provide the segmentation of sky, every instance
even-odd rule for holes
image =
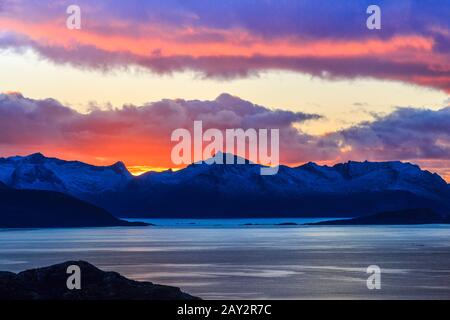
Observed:
[[[450,1],[412,0],[384,1],[229,0],[225,1],[199,0],[118,1],[114,0],[74,1],[0,0],[0,157],[37,152],[65,159],[76,159],[99,165],[107,165],[120,160],[134,173],[173,167],[170,157],[170,132],[179,127],[191,128],[194,120],[202,120],[207,128],[280,128],[280,153],[282,164],[297,165],[311,161],[328,164],[351,160],[387,161],[396,160],[413,162],[450,180]],[[368,30],[366,7],[376,3],[381,9],[381,30]],[[81,8],[81,30],[71,30],[66,27],[67,7],[74,4]]]

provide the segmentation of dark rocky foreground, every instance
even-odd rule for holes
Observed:
[[[128,279],[115,272],[106,272],[99,269],[85,261],[69,261],[63,263],[41,268],[23,271],[17,274],[9,272],[0,272],[0,300],[198,300],[199,298],[190,295],[181,291],[179,288],[175,287],[154,284],[150,282],[139,282]],[[81,290],[68,290],[66,283],[71,274],[67,274],[67,268],[72,265],[76,265],[80,267],[81,273]]]

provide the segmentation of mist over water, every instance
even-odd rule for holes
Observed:
[[[109,228],[0,230],[0,270],[16,272],[35,267],[45,266],[69,260],[86,260],[105,270],[116,271],[130,278],[181,287],[186,292],[207,299],[284,299],[341,298],[388,299],[431,298],[450,299],[450,226],[442,225],[407,226],[277,226],[273,224],[284,222],[310,222],[299,219],[281,220],[274,219],[206,220],[160,220],[150,220],[159,226],[130,228],[125,227]],[[382,290],[368,290],[366,284],[366,268],[370,265],[379,265],[382,271]]]

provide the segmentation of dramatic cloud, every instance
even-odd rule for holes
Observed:
[[[294,128],[302,125],[303,121],[313,121],[321,117],[317,115],[271,109],[225,94],[212,101],[188,100],[164,100],[140,106],[127,105],[120,109],[107,110],[95,108],[88,114],[82,114],[52,99],[40,100],[27,99],[18,93],[0,94],[0,156],[38,152],[67,159],[77,159],[96,164],[110,164],[121,159],[131,168],[139,170],[174,167],[169,155],[174,144],[170,140],[172,130],[179,128],[192,129],[194,120],[202,120],[205,129],[216,128],[223,130],[230,128],[276,128],[280,130],[280,155],[282,163],[292,165],[313,161],[328,164],[350,160],[369,160],[376,161],[395,160],[410,161],[441,174],[450,181],[450,106],[436,111],[427,109],[399,108],[392,113],[341,131],[319,136],[308,135]]]
[[[192,129],[195,120],[202,120],[204,129],[213,128],[223,130],[230,128],[275,128],[280,130],[281,139],[280,144],[282,150],[293,150],[300,153],[293,158],[303,160],[312,157],[316,159],[327,158],[328,149],[314,147],[314,138],[299,133],[292,125],[319,118],[319,116],[297,112],[268,109],[226,94],[221,95],[215,101],[206,101],[164,100],[138,107],[129,105],[119,109],[104,110],[96,109],[87,114],[81,114],[53,100],[36,100],[28,99],[17,93],[0,95],[0,145],[1,155],[24,154],[38,151],[63,158],[75,158],[92,163],[101,164],[122,160],[129,166],[173,167],[170,155],[173,144],[170,140],[172,131],[178,128]],[[287,161],[293,156],[287,152],[283,160]]]
[[[420,159],[424,158],[437,159],[450,159],[450,107],[435,111],[425,109],[403,108],[398,109],[394,112],[373,122],[360,125],[341,132],[344,142],[356,150],[353,154],[354,156],[356,152],[364,154],[365,157],[375,158],[408,159]]]
[[[82,30],[76,31],[65,29],[66,9],[72,1],[67,1],[4,0],[0,12],[0,48],[19,50],[32,48],[43,56],[57,63],[67,63],[86,68],[106,69],[136,65],[160,73],[187,70],[195,70],[208,77],[226,78],[247,75],[270,69],[291,70],[328,78],[341,78],[369,77],[401,81],[443,89],[450,93],[450,6],[442,5],[441,1],[416,1],[410,0],[388,1],[376,1],[382,8],[382,31],[371,31],[366,28],[366,9],[373,1],[338,2],[329,0],[305,1],[263,1],[253,0],[231,1],[204,1],[200,0],[180,1],[143,1],[139,0],[119,1],[100,0],[95,2],[84,0],[77,1],[82,10]]]
[[[341,159],[363,160],[367,159],[378,160],[406,160],[415,162],[429,168],[433,171],[438,171],[448,179],[450,174],[450,106],[437,111],[425,109],[407,108],[400,108],[385,117],[378,117],[375,121],[362,124],[332,135],[333,140],[340,141],[341,148],[347,151],[342,153]]]

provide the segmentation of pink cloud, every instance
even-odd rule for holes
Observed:
[[[405,21],[403,26],[387,19],[385,29],[377,33],[369,32],[364,26],[352,29],[357,20],[338,8],[333,12],[327,12],[331,22],[322,21],[322,16],[313,21],[308,20],[307,12],[328,11],[322,0],[313,5],[276,4],[271,5],[261,4],[261,13],[278,12],[280,16],[250,16],[245,8],[251,4],[244,1],[242,6],[211,4],[197,6],[196,1],[182,6],[170,0],[165,6],[158,2],[121,3],[100,1],[95,5],[82,1],[84,24],[82,30],[74,31],[65,28],[64,1],[33,11],[40,3],[18,1],[5,6],[6,14],[0,14],[0,26],[3,32],[0,36],[0,48],[17,49],[32,48],[42,56],[58,63],[69,63],[78,67],[106,69],[136,65],[158,73],[167,73],[192,69],[208,77],[228,78],[233,77],[243,77],[269,69],[288,70],[311,74],[318,77],[341,78],[371,77],[379,79],[396,80],[440,89],[450,92],[450,42],[448,22],[441,22],[438,9],[420,8],[424,18],[411,29]],[[303,19],[303,28],[294,23],[292,13],[297,12]],[[268,30],[266,24],[262,24],[262,19],[268,19],[267,24],[276,23],[278,29]],[[385,4],[393,10],[404,10],[401,5]],[[228,14],[228,20],[220,15],[217,7]],[[363,5],[355,3],[355,8],[347,8],[354,11]],[[339,18],[341,23],[333,27],[332,23]],[[410,2],[409,9],[417,5]]]
[[[298,146],[297,150],[301,150],[308,137],[299,135],[291,124],[318,118],[320,116],[296,112],[269,109],[225,94],[212,101],[164,100],[141,106],[125,106],[121,109],[105,110],[95,110],[87,114],[81,114],[53,100],[34,100],[25,98],[19,94],[1,94],[0,99],[0,146],[4,155],[15,153],[25,153],[38,151],[65,158],[69,156],[92,163],[122,160],[131,166],[144,165],[159,167],[173,167],[170,155],[172,146],[170,139],[172,131],[178,128],[191,129],[195,120],[202,120],[205,130],[209,128],[225,129],[230,128],[280,128],[282,139],[281,144],[283,148]],[[318,158],[320,151],[311,149],[303,154],[315,154]]]
[[[81,114],[52,99],[40,100],[28,99],[17,93],[0,94],[0,149],[3,156],[40,152],[65,159],[76,159],[95,164],[108,164],[122,159],[128,166],[140,166],[166,168],[174,166],[169,156],[173,145],[170,140],[172,130],[179,128],[192,129],[194,120],[202,120],[204,129],[215,128],[222,130],[236,128],[275,128],[280,130],[280,159],[282,164],[295,165],[311,161],[327,164],[332,164],[349,160],[367,160],[378,161],[399,160],[413,162],[440,173],[448,179],[450,175],[450,107],[435,111],[426,109],[400,108],[392,113],[369,122],[359,124],[348,129],[319,136],[309,135],[294,128],[294,124],[320,119],[319,115],[301,113],[268,108],[225,94],[212,101],[190,100],[163,100],[139,106],[128,105],[120,109],[102,110],[97,109],[87,114]]]

